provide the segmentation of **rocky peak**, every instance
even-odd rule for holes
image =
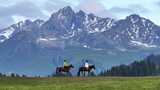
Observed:
[[[133,24],[138,22],[141,21],[142,18],[138,15],[137,14],[133,14],[129,16],[125,19],[127,20],[132,23],[133,23]]]
[[[68,18],[74,16],[75,12],[73,11],[71,7],[67,6],[68,7],[65,7],[61,9],[57,12],[52,14],[51,19],[57,18],[58,19],[63,19]]]
[[[78,16],[85,16],[85,12],[84,12],[81,10],[76,13]]]

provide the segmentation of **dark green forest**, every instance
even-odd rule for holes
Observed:
[[[160,55],[155,55],[153,54],[149,56],[142,60],[139,60],[135,61],[132,63],[128,65],[123,64],[118,66],[113,66],[111,69],[103,71],[100,74],[100,76],[155,76],[160,75]]]

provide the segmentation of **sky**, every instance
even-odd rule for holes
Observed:
[[[160,11],[159,13],[160,7],[160,0],[116,0],[0,0],[0,29],[7,27],[12,24],[17,23],[20,21],[25,21],[23,20],[29,19],[33,20],[40,19],[46,20],[49,19],[50,15],[53,13],[66,6],[71,6],[75,12],[76,11],[82,10],[85,11],[87,13],[93,13],[98,16],[103,17],[111,17],[117,19],[123,19],[127,16],[131,15],[132,14],[138,14],[142,17],[149,19],[155,23],[155,24],[160,25]]]

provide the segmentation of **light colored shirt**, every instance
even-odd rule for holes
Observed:
[[[66,62],[64,62],[64,66],[68,66],[68,63]]]
[[[89,65],[86,61],[85,63],[85,67],[88,68],[89,68]]]

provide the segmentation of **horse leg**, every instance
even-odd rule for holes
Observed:
[[[81,72],[80,69],[77,74],[77,76],[80,76]]]
[[[56,76],[58,72],[58,71],[56,68]]]
[[[86,77],[88,77],[88,71],[86,71]]]
[[[82,76],[84,76],[84,71],[82,71]]]
[[[79,76],[83,76],[83,72],[81,71],[80,70]]]
[[[89,74],[87,70],[86,72],[86,76],[89,76]]]
[[[88,77],[88,73],[89,75],[88,71],[85,71],[85,76]]]
[[[88,76],[90,76],[90,71],[88,71]]]
[[[82,70],[81,72],[81,76],[83,77],[84,76],[84,72]]]
[[[71,76],[73,75],[69,72],[71,71],[67,71],[67,76]]]
[[[59,69],[57,67],[56,71],[56,75],[60,74],[59,73]]]
[[[67,70],[65,73],[66,75],[64,76],[69,76],[69,72]]]

